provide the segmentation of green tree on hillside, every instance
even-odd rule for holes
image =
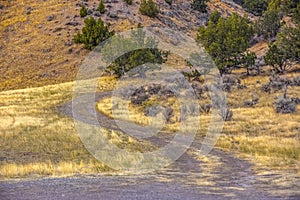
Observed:
[[[80,16],[82,17],[86,17],[88,15],[88,11],[86,7],[84,6],[82,6],[80,10]]]
[[[114,35],[114,31],[109,31],[109,24],[107,25],[106,26],[100,17],[97,21],[92,17],[85,19],[85,25],[82,29],[82,33],[77,33],[74,38],[74,42],[77,43],[83,43],[85,48],[91,50],[96,46],[110,37]]]
[[[104,14],[105,12],[105,6],[103,0],[100,0],[100,2],[97,9],[101,14]]]
[[[199,11],[203,13],[206,13],[207,11],[207,5],[206,3],[210,0],[193,0],[192,4],[191,5],[192,9]]]
[[[247,11],[257,16],[261,16],[263,12],[267,10],[268,4],[266,0],[244,0],[243,5],[242,5],[245,9]]]
[[[282,31],[278,34],[277,41],[274,43],[269,45],[269,50],[265,56],[265,60],[267,64],[272,66],[274,71],[278,73],[284,73],[289,69],[292,67],[294,62],[300,62],[300,23],[299,19],[300,17],[300,2],[297,7],[291,12],[293,12],[292,17],[295,26],[291,27],[287,26],[283,27]]]
[[[101,53],[106,61],[109,62],[113,61],[111,65],[108,67],[108,71],[112,72],[114,74],[118,77],[120,77],[124,74],[132,69],[147,63],[154,63],[146,67],[156,67],[155,63],[156,64],[161,64],[167,61],[167,58],[170,52],[160,51],[158,48],[158,41],[150,37],[146,37],[146,33],[140,28],[131,32],[131,38],[126,38],[118,36],[112,38],[112,39],[103,49]],[[149,70],[142,67],[139,67],[137,73],[138,74],[143,75],[146,70]],[[122,53],[121,52],[128,52],[123,55],[119,57],[115,56]],[[135,48],[137,50],[131,50]]]
[[[157,16],[159,12],[159,10],[157,6],[155,4],[153,0],[142,0],[139,10],[142,15],[145,15],[153,18]]]
[[[247,68],[247,63],[251,64],[255,58],[252,53],[250,56],[245,52],[249,46],[249,42],[253,34],[253,29],[248,19],[238,16],[240,15],[234,14],[226,19],[220,17],[218,18],[218,14],[213,13],[208,21],[207,27],[200,27],[197,37],[197,41],[201,43],[212,57],[218,68],[221,74],[229,72],[233,69],[239,67]]]
[[[260,35],[265,37],[263,38],[270,39],[276,36],[281,26],[281,19],[277,10],[276,9],[272,9],[264,12],[262,16],[258,21],[256,24],[256,30],[259,36]]]

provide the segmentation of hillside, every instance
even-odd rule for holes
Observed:
[[[171,7],[164,0],[156,1],[160,8],[160,12],[157,18],[153,19],[146,16],[141,15],[138,10],[140,1],[133,1],[133,5],[128,5],[122,0],[104,0],[107,11],[102,15],[96,10],[99,0],[80,1],[82,0],[50,0],[46,1],[24,0],[12,0],[10,1],[1,1],[3,6],[0,10],[0,37],[2,38],[0,42],[0,90],[6,90],[46,85],[70,81],[74,79],[77,71],[82,61],[88,53],[81,45],[77,45],[73,43],[73,37],[82,28],[84,19],[79,16],[79,11],[82,5],[88,6],[88,17],[93,16],[96,18],[100,16],[107,23],[113,24],[111,28],[117,31],[128,30],[140,23],[146,26],[151,26],[166,27],[171,29],[185,32],[194,37],[197,29],[207,21],[208,14],[202,14],[197,11],[192,10],[190,4],[191,0],[187,1],[182,0],[174,1]],[[247,13],[239,6],[229,1],[212,0],[208,5],[209,12],[217,10],[225,16],[236,12],[243,16]]]

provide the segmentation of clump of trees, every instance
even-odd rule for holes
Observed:
[[[159,12],[159,8],[156,5],[153,0],[142,0],[139,10],[142,15],[145,15],[153,18],[157,16]]]
[[[105,40],[114,35],[114,31],[110,31],[109,29],[110,25],[105,25],[103,21],[102,21],[100,17],[97,21],[92,17],[84,20],[85,25],[82,29],[82,33],[77,33],[74,38],[74,42],[76,43],[80,43],[84,44],[84,48],[91,50]]]
[[[254,32],[253,28],[248,19],[247,19],[236,14],[234,14],[226,19],[221,17],[220,13],[213,12],[209,19],[206,27],[200,27],[197,37],[197,41],[203,45],[207,51],[212,57],[222,75],[226,73],[230,72],[235,68],[247,68],[254,64],[256,57],[254,53],[246,51],[250,46],[250,40],[253,36]]]
[[[206,3],[210,0],[193,0],[193,2],[191,4],[192,9],[199,11],[203,13],[207,13],[207,5]]]

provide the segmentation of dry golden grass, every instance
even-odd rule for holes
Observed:
[[[242,84],[246,84],[248,88],[241,90],[235,89],[230,93],[227,94],[227,102],[229,106],[233,111],[234,115],[232,121],[226,122],[221,136],[217,144],[218,147],[239,153],[253,160],[254,163],[278,169],[291,169],[300,172],[299,168],[300,156],[300,105],[297,106],[297,112],[292,114],[277,114],[273,107],[274,98],[283,94],[283,90],[274,93],[268,94],[261,91],[261,85],[268,82],[269,76],[264,76],[252,76],[242,79]],[[98,103],[98,109],[105,114],[113,118],[128,120],[143,125],[149,125],[155,118],[148,117],[144,116],[144,107],[160,102],[161,105],[166,105],[173,106],[177,111],[174,116],[179,116],[179,106],[174,99],[162,100],[156,97],[144,102],[143,106],[134,106],[129,103],[128,109],[130,114],[130,119],[126,116],[122,119],[123,113],[127,109],[121,110],[113,116],[111,109],[111,99],[107,98]],[[207,132],[210,121],[211,123],[210,115],[202,114],[200,126],[198,132],[204,136]],[[176,131],[181,123],[175,120],[175,123],[169,123],[164,126],[164,131]],[[260,97],[258,104],[251,108],[243,106],[245,100],[250,100],[255,97]],[[287,94],[292,97],[300,97],[300,87],[290,87]],[[299,73],[290,73],[285,76],[294,77],[299,75]],[[201,100],[201,104],[202,102],[208,103],[207,100]]]
[[[91,156],[82,143],[76,131],[73,120],[57,113],[56,106],[64,102],[71,100],[72,96],[73,83],[66,83],[64,84],[52,85],[44,87],[0,92],[0,116],[1,120],[0,129],[0,179],[4,178],[42,176],[52,176],[86,174],[96,174],[102,172],[113,172],[112,170]],[[121,148],[131,151],[137,152],[150,150],[154,148],[150,143],[142,142],[123,134],[115,131],[103,130],[110,142]],[[103,78],[98,85],[103,90],[107,90],[112,89],[111,78]]]
[[[49,1],[21,0],[0,2],[4,5],[0,15],[0,67],[0,91],[14,89],[40,86],[59,83],[74,80],[78,68],[87,51],[81,50],[81,46],[75,45],[67,46],[66,44],[72,42],[73,37],[77,32],[76,27],[65,25],[68,21],[72,20],[73,16],[79,13],[79,8],[75,6],[76,1],[51,0]],[[47,17],[53,15],[56,17],[51,21],[47,21]],[[32,9],[30,14],[26,14],[26,9],[30,6]],[[72,53],[68,52],[72,48]],[[65,18],[69,15],[69,19]],[[79,25],[77,28],[80,29]]]

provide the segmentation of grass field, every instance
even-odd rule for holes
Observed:
[[[261,85],[267,83],[270,77],[266,76],[250,76],[242,79],[242,84],[247,85],[247,88],[242,90],[235,88],[231,92],[227,94],[227,103],[234,113],[232,121],[225,122],[225,126],[217,144],[217,146],[225,150],[241,153],[241,155],[253,160],[254,163],[280,170],[291,170],[300,174],[299,164],[300,160],[300,105],[297,106],[297,112],[292,114],[277,114],[273,106],[273,102],[276,97],[283,94],[283,90],[270,94],[265,93],[261,91]],[[124,116],[125,106],[123,110],[119,110],[113,114],[111,107],[112,104],[111,99],[107,98],[100,101],[97,106],[99,111],[113,118],[132,121],[142,125],[148,125],[154,120],[155,122],[155,117],[146,117],[143,113],[145,107],[158,101],[157,97],[144,102],[142,106],[135,106],[129,103],[130,118]],[[210,114],[202,114],[198,133],[204,136],[207,132],[210,121]],[[160,100],[160,105],[173,105],[175,115],[173,119],[179,116],[178,102],[173,97],[166,100]],[[173,123],[168,123],[164,126],[164,130],[172,132],[177,130],[181,123],[175,120]],[[300,97],[300,87],[290,87],[288,90],[288,96],[293,97]],[[244,107],[244,100],[250,100],[254,97],[259,97],[259,102],[253,107]],[[294,77],[300,74],[296,73],[292,73],[286,76]],[[207,99],[198,103],[207,103]]]
[[[36,88],[0,92],[0,115],[1,119],[0,130],[0,178],[36,177],[43,176],[65,176],[82,174],[113,173],[115,172],[91,156],[84,147],[76,131],[73,120],[57,113],[56,106],[72,99],[73,82]],[[115,131],[105,130],[105,132],[111,142],[119,147],[134,151],[143,151],[149,149],[153,149],[153,146],[145,142],[136,141],[135,139]],[[112,85],[108,79],[99,82],[103,90],[111,89]]]

